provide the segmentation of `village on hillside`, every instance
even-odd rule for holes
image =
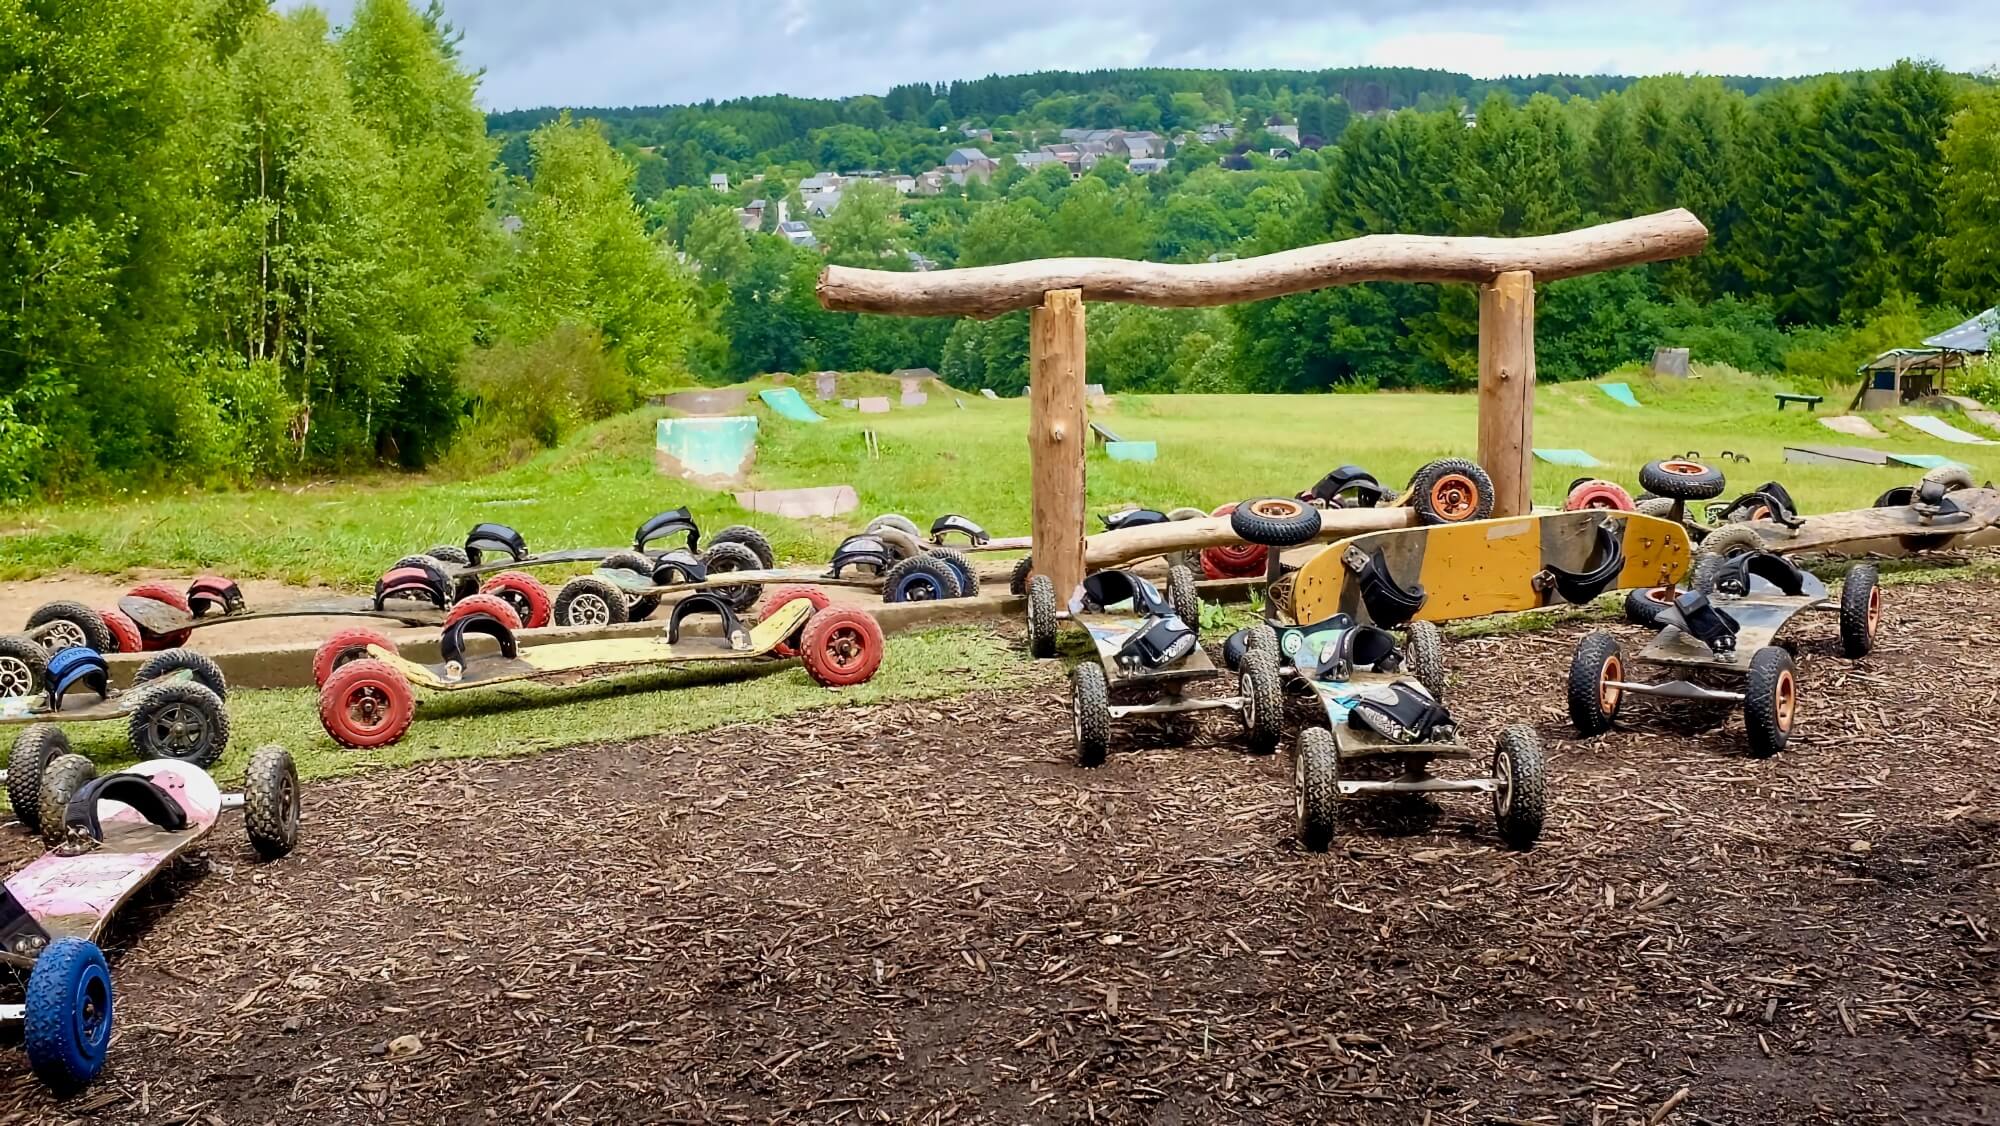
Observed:
[[[1009,164],[1032,172],[1056,164],[1067,169],[1072,180],[1079,179],[1105,159],[1123,160],[1130,174],[1149,175],[1165,171],[1173,154],[1194,143],[1210,146],[1227,145],[1239,136],[1238,126],[1217,122],[1168,138],[1153,130],[1064,128],[1058,141],[996,156],[986,150],[995,144],[995,131],[966,124],[958,129],[966,144],[953,150],[940,165],[919,174],[907,175],[868,169],[844,172],[825,171],[801,178],[796,185],[802,205],[797,214],[783,196],[752,199],[737,212],[745,231],[772,230],[795,245],[810,248],[819,245],[810,220],[832,216],[846,192],[861,182],[886,185],[900,195],[936,196],[949,186],[962,187],[973,181],[989,181]],[[1298,127],[1273,116],[1263,131],[1282,143],[1261,151],[1270,160],[1287,161],[1300,147],[1319,148],[1319,138],[1301,139]],[[1241,152],[1217,158],[1222,167],[1242,170],[1252,166]],[[709,187],[725,193],[732,187],[727,173],[710,173]],[[925,272],[936,265],[912,250],[910,260],[911,269]],[[776,207],[775,224],[767,224],[767,211]],[[749,178],[761,183],[762,174]]]

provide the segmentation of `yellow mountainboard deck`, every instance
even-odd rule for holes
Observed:
[[[664,630],[652,636],[577,641],[520,648],[517,658],[497,656],[471,658],[455,678],[444,664],[428,665],[415,662],[370,645],[369,656],[388,662],[414,684],[437,690],[452,690],[576,671],[704,661],[739,660],[765,656],[799,630],[815,610],[809,601],[797,600],[782,606],[750,629],[748,648],[732,648],[726,638],[708,636],[686,637],[674,644],[667,643]]]
[[[1343,612],[1372,625],[1361,599],[1358,579],[1343,561],[1350,547],[1365,555],[1380,551],[1395,580],[1406,587],[1421,585],[1428,595],[1415,619],[1438,622],[1533,609],[1562,602],[1555,589],[1537,590],[1533,579],[1548,566],[1574,572],[1588,569],[1598,527],[1608,519],[1620,523],[1626,563],[1612,589],[1651,588],[1679,581],[1688,574],[1692,548],[1686,528],[1668,520],[1619,511],[1582,510],[1369,533],[1334,542],[1297,572],[1292,600],[1295,621],[1309,624]]]

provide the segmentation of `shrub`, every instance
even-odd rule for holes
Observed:
[[[472,353],[463,366],[461,382],[472,403],[469,418],[446,460],[447,467],[460,472],[477,472],[521,460],[539,448],[553,447],[578,426],[631,408],[637,402],[632,378],[624,364],[608,350],[600,334],[589,328],[567,323],[556,327],[541,339],[525,344],[504,343]]]

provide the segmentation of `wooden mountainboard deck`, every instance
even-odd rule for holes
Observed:
[[[1085,627],[1092,640],[1096,654],[1111,686],[1126,685],[1163,684],[1207,677],[1219,672],[1201,645],[1197,644],[1187,656],[1168,668],[1156,670],[1129,670],[1116,661],[1117,650],[1145,623],[1143,618],[1090,615],[1071,619]]]
[[[188,816],[189,828],[177,833],[158,828],[124,802],[101,802],[98,811],[105,838],[99,848],[74,856],[47,853],[4,881],[7,892],[49,933],[52,941],[70,936],[94,941],[117,909],[169,862],[205,837],[215,826],[221,807],[221,791],[206,772],[190,764],[166,759],[141,762],[125,768],[124,772],[144,775],[178,799]],[[12,955],[6,959],[17,964],[33,963]]]
[[[468,566],[444,565],[450,573],[457,575],[482,575],[511,570],[524,570],[538,567],[589,562],[601,562],[615,555],[633,551],[630,547],[614,548],[583,548],[544,553],[532,553],[520,560],[507,559]]]
[[[198,617],[155,599],[127,597],[119,598],[118,609],[147,632],[157,635],[251,620],[312,616],[366,617],[396,621],[416,626],[441,624],[446,612],[430,606],[411,606],[407,609],[397,609],[394,600],[378,611],[371,598],[359,596],[317,599],[228,614],[214,614]]]
[[[749,650],[731,649],[725,639],[714,637],[687,638],[669,646],[663,630],[656,636],[577,641],[522,648],[520,656],[511,659],[498,656],[472,658],[457,679],[451,679],[444,664],[423,665],[370,645],[369,654],[398,668],[412,683],[435,690],[446,691],[523,680],[557,673],[649,665],[749,659],[764,656],[798,630],[814,611],[810,603],[802,600],[788,603],[751,628]]]
[[[1414,754],[1440,758],[1471,758],[1471,751],[1460,741],[1414,744],[1402,744],[1386,739],[1373,731],[1354,728],[1349,722],[1349,714],[1361,691],[1412,679],[1405,675],[1357,671],[1349,681],[1338,681],[1300,677],[1312,690],[1325,711],[1338,754],[1343,758],[1377,757]]]
[[[1823,550],[1861,541],[1895,538],[1909,551],[1936,550],[1955,539],[2000,524],[2000,489],[1974,488],[1952,492],[1949,498],[1971,515],[1952,523],[1924,523],[1912,507],[1872,508],[1804,516],[1804,525],[1795,533],[1772,521],[1756,521],[1743,525],[1757,532],[1767,549],[1783,555]]]
[[[1627,512],[1585,510],[1369,533],[1337,541],[1307,562],[1296,575],[1293,598],[1295,620],[1306,624],[1345,612],[1370,625],[1355,577],[1341,560],[1350,545],[1364,553],[1381,550],[1393,576],[1406,587],[1420,583],[1429,594],[1416,619],[1437,622],[1533,609],[1562,602],[1557,591],[1535,591],[1531,580],[1547,565],[1577,572],[1587,567],[1597,528],[1606,518],[1622,523],[1626,563],[1612,590],[1661,586],[1686,577],[1692,550],[1686,529],[1670,521]]]
[[[1673,626],[1666,627],[1638,655],[1639,661],[1676,667],[1716,669],[1747,673],[1753,655],[1758,649],[1773,644],[1777,636],[1793,617],[1824,601],[1826,596],[1823,587],[1819,595],[1790,596],[1769,594],[1753,594],[1740,599],[1716,598],[1713,605],[1736,618],[1739,624],[1735,650],[1725,655],[1716,655],[1704,644]]]
[[[47,709],[46,695],[0,698],[0,725],[14,725],[41,722],[89,722],[124,718],[132,712],[145,693],[139,688],[112,691],[109,697],[102,699],[92,698],[88,705],[68,707],[59,712]],[[193,680],[192,671],[185,669],[178,669],[146,683],[144,687],[173,682]]]
[[[678,593],[729,588],[750,585],[774,585],[792,583],[826,586],[830,585],[871,589],[879,589],[882,584],[881,576],[852,574],[836,579],[823,572],[794,568],[735,571],[722,573],[703,581],[655,585],[650,577],[621,569],[604,569],[594,572],[595,576],[611,584],[624,594],[636,596]]]

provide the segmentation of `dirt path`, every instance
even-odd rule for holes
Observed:
[[[140,903],[112,943],[122,1023],[106,1080],[64,1112],[101,1122],[1192,1122],[1833,1124],[2000,1122],[2000,912],[1995,912],[2000,671],[1984,654],[2000,586],[1956,584],[1893,592],[1882,651],[1858,666],[1834,656],[1830,618],[1800,627],[1804,723],[1788,753],[1767,762],[1742,757],[1740,719],[1711,733],[1651,722],[1586,743],[1570,738],[1559,691],[1575,630],[1453,644],[1454,708],[1482,743],[1508,721],[1533,719],[1549,745],[1555,782],[1548,833],[1532,853],[1497,851],[1487,808],[1466,798],[1400,807],[1351,804],[1331,854],[1303,854],[1292,839],[1288,757],[1248,758],[1219,718],[1193,733],[1158,727],[1095,772],[1074,768],[1064,693],[1047,689],[813,715],[782,724],[498,762],[438,764],[309,790],[308,840],[292,860],[255,866],[231,816],[207,866]],[[0,1121],[48,1121],[49,1105],[16,1062],[0,1077]]]

